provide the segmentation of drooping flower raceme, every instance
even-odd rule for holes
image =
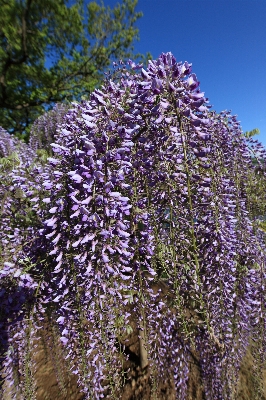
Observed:
[[[29,353],[33,350],[32,343],[32,337],[35,327],[29,328],[33,321],[31,310],[35,302],[35,292],[38,285],[34,277],[29,274],[31,263],[28,255],[40,227],[31,202],[35,193],[42,188],[37,184],[38,176],[42,170],[40,165],[34,165],[35,155],[34,151],[28,146],[1,129],[0,136],[1,140],[0,167],[0,194],[1,216],[0,253],[0,295],[1,299],[0,316],[0,348],[1,370],[4,366],[5,379],[8,384],[13,383],[13,392],[17,390],[17,395],[29,393],[34,398],[32,391],[34,387],[33,381],[27,373],[29,365],[27,360]]]
[[[53,109],[38,118],[34,123],[31,129],[29,143],[29,147],[34,150],[37,154],[41,155],[45,151],[48,155],[52,155],[52,149],[50,145],[54,140],[56,132],[60,125],[63,121],[64,116],[67,112],[70,107],[66,104],[56,104]]]

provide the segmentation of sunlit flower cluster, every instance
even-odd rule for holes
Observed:
[[[87,399],[118,398],[121,394],[123,362],[123,344],[132,320],[136,321],[138,329],[144,333],[139,343],[146,353],[156,393],[156,383],[170,376],[174,377],[177,399],[185,399],[191,353],[198,353],[206,399],[234,399],[240,364],[252,337],[257,339],[259,358],[263,364],[265,351],[265,260],[264,236],[259,228],[258,218],[265,209],[265,201],[262,193],[260,205],[251,193],[259,171],[261,184],[265,181],[265,150],[251,139],[245,139],[237,118],[226,111],[219,114],[213,111],[192,70],[192,64],[177,62],[171,53],[163,54],[156,60],[150,61],[146,70],[130,60],[126,66],[121,61],[106,78],[104,85],[92,93],[89,101],[74,103],[68,110],[59,106],[48,115],[36,121],[28,149],[28,166],[20,161],[13,168],[5,188],[10,191],[19,190],[22,198],[14,196],[3,202],[4,211],[1,223],[8,231],[2,243],[6,244],[9,237],[15,249],[21,247],[17,257],[6,250],[5,261],[11,262],[17,277],[24,276],[23,266],[31,264],[23,282],[30,282],[31,292],[28,284],[14,283],[14,292],[7,292],[7,263],[1,271],[1,294],[8,310],[8,298],[23,292],[24,300],[15,300],[17,316],[26,310],[41,321],[48,317],[59,330],[62,345],[68,354],[72,372],[77,374],[79,383]],[[2,354],[9,381],[13,379],[10,366],[16,360],[9,355],[14,336],[23,324],[13,316],[9,321],[5,310],[3,314],[5,350]],[[14,146],[11,138],[3,131],[2,157],[8,157]],[[27,220],[15,227],[16,214],[11,209],[18,206]],[[153,285],[162,280],[167,293],[153,291]],[[49,157],[46,163],[40,156],[39,149],[45,149]],[[13,241],[17,231],[20,240]]]

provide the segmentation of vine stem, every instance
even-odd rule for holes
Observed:
[[[198,251],[197,246],[195,234],[195,226],[193,214],[193,209],[192,198],[191,187],[190,174],[188,165],[187,150],[185,144],[184,135],[181,118],[178,114],[176,109],[176,113],[179,123],[180,131],[182,140],[182,144],[184,157],[185,171],[187,179],[188,200],[190,215],[191,230],[190,228],[193,251],[193,254],[196,267],[195,274],[195,280],[197,284],[199,291],[201,286],[200,273],[200,266],[197,254]],[[211,329],[208,315],[204,306],[204,302],[203,297],[201,292],[200,295],[200,305],[203,309],[203,313],[205,317],[205,321],[207,325],[208,330],[211,334]]]

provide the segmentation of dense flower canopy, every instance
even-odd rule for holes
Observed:
[[[19,228],[19,257],[5,253],[4,267],[1,271],[1,295],[6,299],[7,279],[12,279],[14,287],[25,293],[23,302],[16,301],[18,313],[28,312],[32,321],[48,318],[60,331],[61,342],[68,354],[72,370],[78,374],[80,384],[87,398],[119,398],[123,365],[119,343],[126,337],[132,316],[136,319],[140,330],[145,330],[144,340],[150,368],[155,381],[171,373],[175,380],[177,399],[185,399],[191,349],[195,349],[200,355],[206,399],[234,399],[240,363],[252,336],[256,340],[259,357],[265,353],[265,257],[264,236],[259,228],[258,218],[265,210],[265,200],[262,193],[260,205],[252,193],[259,172],[260,184],[265,185],[265,150],[256,142],[245,138],[236,117],[226,111],[219,114],[213,111],[192,70],[192,64],[177,62],[171,53],[163,54],[156,60],[150,61],[147,70],[131,61],[114,65],[114,72],[107,75],[105,84],[91,94],[90,100],[72,104],[69,110],[58,107],[48,116],[36,122],[29,148],[29,166],[20,162],[12,171],[6,187],[20,189],[22,198],[27,197],[26,203],[13,198],[5,204],[3,223],[10,238]],[[14,380],[12,369],[15,357],[10,351],[18,329],[30,329],[25,321],[14,317],[11,321],[4,320],[2,327],[5,346],[2,354],[8,380]],[[26,225],[14,229],[14,215],[10,213],[11,203],[18,207],[25,214],[32,213]],[[152,283],[162,279],[167,283],[168,293],[164,298],[153,292]],[[2,157],[7,157],[13,145],[2,130],[3,144]],[[33,153],[43,146],[51,157],[46,162]],[[23,286],[13,278],[25,273],[21,265],[28,269]],[[28,389],[24,379],[19,386],[25,398]],[[23,358],[27,344],[16,344]],[[38,129],[43,133],[38,145]]]

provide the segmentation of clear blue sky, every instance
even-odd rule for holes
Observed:
[[[257,137],[266,147],[266,0],[138,0],[137,11],[142,11],[144,15],[137,23],[140,33],[140,41],[135,43],[136,52],[145,53],[150,51],[153,58],[157,58],[161,53],[171,51],[178,61],[187,61],[192,64],[193,71],[199,79],[201,89],[209,99],[214,108],[217,112],[227,109],[238,115],[243,131],[259,128],[261,133]],[[116,0],[104,0],[105,5],[112,7],[119,1]]]

